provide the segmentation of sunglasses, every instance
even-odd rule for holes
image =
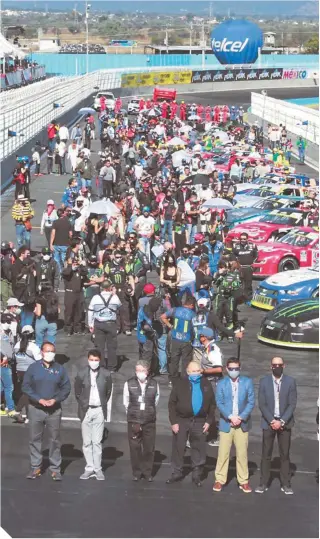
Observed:
[[[240,370],[239,367],[235,368],[232,368],[228,367],[228,370],[231,371],[239,371]]]

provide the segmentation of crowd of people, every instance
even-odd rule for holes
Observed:
[[[11,213],[15,223],[17,250],[9,240],[1,243],[1,334],[2,350],[1,377],[6,407],[1,411],[19,423],[30,422],[31,480],[41,475],[41,442],[45,424],[50,432],[50,467],[53,479],[61,481],[61,460],[59,436],[62,403],[71,392],[71,383],[65,369],[55,361],[58,320],[63,308],[64,332],[71,339],[84,334],[96,345],[88,352],[88,364],[75,378],[75,392],[79,407],[86,469],[80,479],[105,479],[101,469],[101,441],[112,385],[112,373],[117,371],[117,343],[120,332],[130,337],[135,330],[139,355],[134,375],[124,386],[123,401],[126,411],[133,478],[136,482],[143,476],[151,482],[155,442],[156,407],[161,397],[156,375],[166,376],[170,387],[169,416],[173,434],[173,474],[168,484],[181,479],[185,445],[190,445],[194,483],[199,487],[206,456],[206,442],[219,448],[214,490],[219,493],[226,482],[231,444],[235,444],[237,456],[237,478],[242,492],[251,493],[248,470],[248,435],[251,413],[255,404],[252,380],[241,375],[239,356],[227,359],[225,377],[220,344],[222,338],[240,343],[245,331],[239,315],[242,305],[252,299],[252,265],[257,256],[257,248],[244,232],[232,246],[225,243],[227,229],[225,209],[233,200],[237,183],[264,176],[284,165],[274,161],[273,153],[278,147],[264,148],[260,126],[245,124],[239,107],[215,107],[168,103],[159,104],[141,100],[139,113],[134,121],[125,114],[119,97],[115,109],[109,111],[103,102],[98,117],[90,113],[70,131],[53,120],[47,127],[47,144],[37,143],[31,159],[20,158],[15,171],[16,199]],[[260,494],[267,490],[273,441],[277,434],[280,446],[282,490],[292,495],[289,468],[290,437],[296,400],[295,380],[283,374],[283,359],[272,358],[272,374],[260,383],[259,402],[263,425],[263,449]],[[36,164],[36,175],[41,175],[41,154],[47,148],[47,174],[71,174],[59,205],[51,197],[43,211],[40,227],[47,244],[36,257],[31,251],[33,210],[30,199],[30,166]],[[93,164],[91,144],[94,139],[100,139],[99,161]],[[59,305],[58,291],[64,286],[64,305]],[[284,127],[281,133],[282,148],[286,147]],[[216,405],[220,414],[219,429],[215,417]],[[283,393],[279,401],[279,387]]]
[[[61,46],[59,52],[61,54],[86,54],[87,52],[90,54],[106,54],[106,52],[104,46],[99,44],[88,44],[88,51],[87,48],[87,44],[77,44],[79,43],[71,44],[70,43]]]

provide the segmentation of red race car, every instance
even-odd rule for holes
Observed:
[[[263,243],[259,245],[258,257],[253,266],[253,275],[264,277],[273,275],[279,272],[289,271],[305,267],[317,267],[319,254],[319,234],[313,229],[309,227],[294,228],[277,242]]]
[[[241,233],[247,232],[250,240],[258,245],[264,242],[271,241],[276,241],[292,229],[292,227],[303,226],[307,215],[306,213],[295,209],[286,209],[282,209],[274,210],[267,214],[262,216],[260,220],[239,224],[229,231],[226,238],[226,243],[230,243],[239,238]]]

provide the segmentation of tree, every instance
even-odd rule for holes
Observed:
[[[304,52],[307,54],[319,54],[319,36],[317,35],[313,35],[304,45]]]

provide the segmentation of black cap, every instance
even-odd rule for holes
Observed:
[[[51,251],[49,247],[45,247],[43,248],[42,249],[42,254],[45,255],[51,255]]]
[[[9,250],[10,248],[10,246],[8,242],[7,241],[3,241],[1,244],[1,250]]]
[[[96,255],[92,254],[89,256],[89,262],[97,262],[97,260],[98,260]]]

